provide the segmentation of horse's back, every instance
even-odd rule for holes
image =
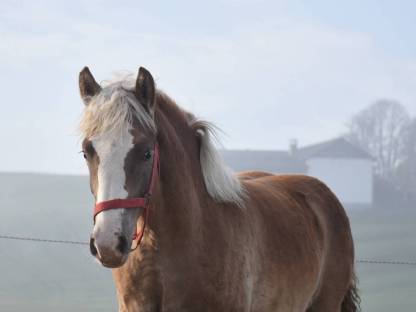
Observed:
[[[299,305],[295,309],[304,310],[316,300],[322,297],[321,293],[331,287],[335,289],[329,310],[333,309],[343,297],[351,279],[353,259],[353,246],[348,219],[342,206],[330,189],[322,182],[315,178],[303,175],[274,175],[263,172],[251,172],[240,175],[248,195],[247,208],[248,214],[253,220],[255,235],[253,241],[259,255],[258,260],[268,274],[267,283],[281,296],[286,293],[294,298],[285,298],[289,302],[299,300]],[[259,289],[262,289],[263,281],[259,280]],[[276,307],[282,308],[280,303],[276,302]]]
[[[267,212],[271,214],[299,215],[304,217],[312,213],[319,223],[319,228],[324,227],[333,232],[337,232],[343,229],[349,229],[349,223],[348,218],[342,205],[336,196],[328,187],[328,186],[318,179],[310,176],[294,174],[292,175],[276,175],[264,172],[256,172],[243,173],[242,180],[247,191],[251,207],[248,209],[259,209]]]
[[[247,171],[243,172],[240,172],[238,175],[239,179],[242,180],[251,180],[269,176],[273,176],[273,174],[271,173],[266,172],[262,171]]]

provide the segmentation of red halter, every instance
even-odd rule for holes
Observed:
[[[105,210],[113,209],[128,208],[143,208],[145,213],[144,223],[140,231],[133,236],[133,240],[137,240],[137,243],[134,249],[139,245],[143,237],[144,232],[147,222],[149,211],[150,205],[150,199],[152,195],[154,189],[155,183],[159,174],[160,163],[159,154],[159,147],[157,143],[155,143],[153,153],[153,158],[152,171],[151,175],[145,195],[143,197],[122,199],[114,199],[100,202],[95,204],[94,215],[94,222],[97,214]]]

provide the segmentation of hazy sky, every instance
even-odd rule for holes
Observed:
[[[110,78],[114,71],[127,70],[136,72],[139,66],[145,66],[152,72],[159,86],[185,108],[215,123],[228,134],[222,141],[227,148],[286,149],[291,138],[297,138],[302,145],[332,138],[346,131],[345,125],[350,116],[379,98],[393,98],[404,104],[412,115],[416,115],[416,5],[414,1],[276,1],[221,0],[201,1],[2,1],[0,15],[0,80],[1,92],[0,137],[2,144],[0,158],[0,171],[24,171],[70,173],[85,173],[86,169],[81,155],[76,128],[83,107],[78,94],[78,74],[83,66],[88,65],[98,81]]]

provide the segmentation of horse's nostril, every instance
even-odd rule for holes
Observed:
[[[127,253],[129,247],[128,244],[127,240],[125,236],[119,236],[119,242],[117,246],[117,249],[123,254]]]
[[[95,245],[95,241],[94,238],[91,237],[90,240],[90,251],[93,256],[96,256],[98,253],[97,249]]]

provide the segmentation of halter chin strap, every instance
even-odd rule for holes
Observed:
[[[153,153],[152,173],[149,181],[146,193],[143,197],[122,199],[114,199],[100,202],[95,204],[94,215],[93,219],[95,224],[96,215],[105,210],[113,209],[130,208],[143,208],[145,214],[144,219],[144,223],[140,231],[135,233],[132,240],[137,241],[136,245],[133,250],[137,248],[142,240],[145,228],[148,220],[149,210],[151,205],[150,200],[153,193],[155,184],[158,177],[160,168],[159,147],[157,143],[155,143]]]

